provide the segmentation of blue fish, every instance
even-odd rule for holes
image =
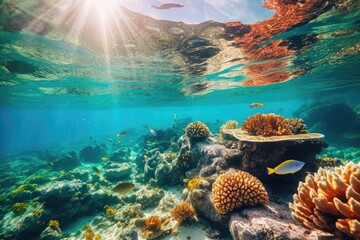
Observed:
[[[300,170],[305,164],[305,163],[300,161],[294,160],[286,160],[274,168],[273,169],[268,167],[267,166],[267,171],[266,171],[268,175],[275,173],[280,175],[291,174],[292,174]]]

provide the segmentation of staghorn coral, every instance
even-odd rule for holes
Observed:
[[[231,212],[233,209],[242,207],[243,206],[252,206],[268,202],[268,195],[264,187],[260,181],[255,177],[248,173],[243,171],[237,171],[233,172],[227,172],[222,174],[217,177],[212,187],[211,198],[213,204],[217,212],[221,214],[225,214]]]
[[[220,127],[220,136],[223,136],[224,134],[224,129],[237,129],[238,127],[238,122],[234,120],[230,120],[228,121]]]
[[[360,165],[350,162],[342,166],[331,169],[326,169],[320,168],[314,175],[310,174],[306,177],[305,182],[300,182],[298,188],[298,193],[294,195],[294,203],[289,203],[293,218],[307,228],[312,229],[317,229],[337,235],[347,235],[356,239],[360,239]]]
[[[28,210],[29,205],[28,203],[22,202],[16,202],[12,207],[12,211],[16,214],[21,214],[25,212],[26,212],[27,208]]]
[[[280,136],[281,135],[288,135],[292,134],[292,132],[287,120],[287,119],[281,116],[272,113],[268,114],[257,114],[253,115],[248,118],[243,122],[242,127],[243,129],[247,130],[248,133],[254,135],[271,136],[276,135]]]
[[[289,118],[285,120],[288,122],[286,123],[288,123],[292,133],[295,134],[297,134],[308,133],[307,128],[307,127],[304,122],[303,119],[293,118]]]
[[[210,136],[210,132],[207,126],[203,123],[199,121],[189,123],[185,129],[185,132],[191,141],[197,141],[206,138]]]
[[[185,201],[175,206],[170,212],[170,214],[175,221],[177,221],[177,226],[179,226],[183,221],[191,219],[197,220],[196,212],[195,209],[189,202]]]

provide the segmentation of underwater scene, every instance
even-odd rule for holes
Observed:
[[[0,0],[0,240],[142,240],[146,239],[187,240],[289,240],[360,239],[360,0],[172,0]]]

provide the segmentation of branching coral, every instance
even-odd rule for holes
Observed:
[[[199,121],[189,123],[185,129],[186,134],[190,139],[192,141],[197,141],[206,138],[210,136],[210,132],[207,126],[203,123]]]
[[[249,134],[256,135],[270,136],[277,135],[288,135],[292,134],[292,132],[289,124],[287,119],[281,116],[271,113],[269,114],[257,114],[253,115],[246,119],[243,123],[242,128],[248,131]]]
[[[212,187],[211,198],[215,208],[218,213],[225,214],[231,212],[233,209],[242,207],[243,206],[252,206],[268,202],[268,195],[264,187],[260,181],[255,177],[248,173],[243,171],[237,171],[235,172],[230,172],[224,173],[217,177]]]
[[[222,130],[227,129],[237,129],[238,127],[238,122],[234,120],[230,120],[228,121],[220,127],[220,135],[222,136],[224,135],[224,131]]]
[[[308,133],[307,128],[307,127],[302,119],[294,118],[290,118],[286,119],[287,122],[288,123],[292,133],[295,134],[297,134]]]
[[[298,188],[298,193],[294,195],[294,203],[289,203],[293,218],[304,226],[310,229],[317,229],[338,235],[345,234],[356,239],[360,239],[360,165],[349,162],[342,166],[327,170],[321,168],[313,175],[308,175],[304,182],[300,182]]]
[[[187,188],[191,191],[195,189],[199,189],[202,183],[206,182],[206,178],[200,177],[196,178],[194,178],[189,181],[187,185]]]
[[[188,220],[197,220],[196,212],[194,207],[188,202],[185,201],[175,206],[170,212],[170,214],[175,221],[177,221],[177,222],[178,227],[183,221]]]
[[[25,212],[26,212],[27,208],[28,210],[29,205],[28,203],[22,202],[19,202],[15,203],[12,207],[12,211],[16,214],[21,214]]]
[[[145,220],[145,225],[143,229],[143,231],[150,231],[155,232],[161,229],[161,219],[157,216],[151,216]]]

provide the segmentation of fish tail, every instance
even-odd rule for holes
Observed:
[[[267,167],[266,173],[269,175],[273,174],[275,171],[274,169]]]
[[[264,103],[259,104],[262,106],[264,106]]]

